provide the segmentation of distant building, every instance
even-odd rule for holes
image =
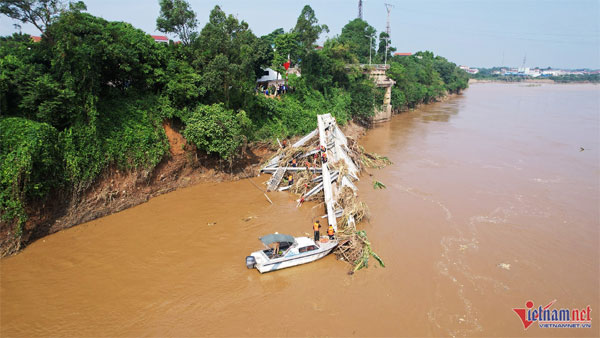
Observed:
[[[163,43],[167,43],[168,45],[169,40],[167,36],[153,35],[150,36],[156,41],[154,42]]]
[[[409,52],[397,52],[393,54],[395,55],[393,56],[410,56],[413,54]]]
[[[33,41],[34,42],[39,42],[41,41],[41,37],[39,36],[31,36],[31,38]]]
[[[322,50],[323,48],[323,46],[316,46],[315,45],[314,50]]]
[[[471,68],[468,66],[460,65],[459,68],[465,71],[470,74],[477,74],[479,71],[479,69],[475,68]]]

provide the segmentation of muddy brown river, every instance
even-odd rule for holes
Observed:
[[[387,155],[395,164],[363,175],[359,183],[360,195],[371,209],[371,219],[359,226],[366,229],[374,248],[385,261],[386,269],[373,266],[348,276],[348,266],[331,255],[314,263],[262,275],[245,267],[244,256],[261,247],[258,236],[276,231],[296,235],[310,233],[313,218],[323,214],[323,207],[308,203],[297,209],[294,197],[287,193],[270,193],[273,205],[247,180],[225,183],[202,184],[157,197],[144,204],[40,239],[16,256],[1,260],[0,336],[478,336],[598,336],[600,332],[599,270],[600,210],[600,86],[588,85],[475,84],[459,97],[396,116],[391,122],[377,126],[360,140],[367,150]],[[586,329],[525,327],[512,308],[524,308],[528,300],[543,306],[556,299],[553,309],[591,307],[592,327]],[[374,178],[388,185],[386,190],[373,190]],[[263,176],[253,179],[258,185],[268,178]]]

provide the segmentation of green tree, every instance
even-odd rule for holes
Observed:
[[[285,72],[283,65],[289,59],[293,65],[297,64],[300,52],[300,43],[298,39],[298,35],[293,32],[278,35],[274,40],[274,49],[272,63],[272,68],[277,71],[281,73]]]
[[[271,46],[274,47],[275,39],[278,36],[285,33],[284,29],[282,28],[277,28],[272,32],[266,35],[261,36],[261,39],[268,43],[270,47]]]
[[[192,39],[194,30],[197,26],[197,21],[195,12],[191,8],[188,2],[184,0],[159,0],[160,8],[160,15],[156,21],[156,26],[159,31],[166,33],[175,33],[180,38],[184,45],[189,45]]]
[[[389,35],[385,32],[381,32],[379,36],[379,43],[377,53],[377,61],[383,63],[386,59],[389,60],[391,59],[392,53],[396,51],[396,48],[390,46],[391,42],[390,38],[389,40]],[[386,44],[387,46],[387,59],[386,56]]]
[[[301,12],[300,16],[298,17],[297,22],[292,32],[296,33],[299,44],[302,51],[302,56],[311,50],[322,32],[329,32],[329,29],[327,25],[318,25],[318,20],[313,9],[309,5],[305,5]]]
[[[63,1],[57,0],[3,0],[0,4],[0,13],[23,23],[30,23],[36,27],[41,33],[41,34],[49,37],[46,33],[46,28],[63,12],[68,9],[76,11],[86,10],[85,4],[81,1],[73,3],[70,2],[68,8]]]
[[[349,46],[351,51],[358,59],[360,63],[368,63],[370,52],[374,55],[375,39],[368,38],[371,36],[375,36],[376,30],[365,21],[358,18],[351,21],[342,28],[342,32],[339,38],[340,42]]]
[[[208,23],[204,26],[193,46],[195,55],[193,63],[197,71],[201,72],[203,83],[206,88],[206,93],[203,98],[204,103],[209,104],[223,102],[227,108],[238,109],[245,105],[254,93],[257,78],[262,72],[261,68],[267,65],[270,58],[270,48],[266,42],[256,37],[249,28],[246,22],[237,20],[234,16],[225,14],[218,5],[211,11]]]

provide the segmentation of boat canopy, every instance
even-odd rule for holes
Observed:
[[[294,237],[289,235],[281,234],[269,234],[260,238],[260,240],[263,244],[268,245],[269,245],[276,242],[285,242],[294,243]]]

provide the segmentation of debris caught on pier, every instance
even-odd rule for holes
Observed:
[[[359,180],[359,174],[364,167],[381,168],[392,163],[387,157],[368,153],[351,138],[347,138],[339,128],[334,118],[329,114],[317,115],[318,128],[302,138],[292,145],[281,149],[262,167],[261,172],[274,175],[266,182],[268,191],[288,191],[299,196],[298,207],[307,200],[320,201],[325,204],[327,223],[333,226],[339,243],[336,253],[337,257],[351,264],[353,272],[368,266],[369,257],[373,257],[381,266],[385,266],[383,260],[371,249],[371,245],[364,230],[357,230],[356,225],[370,213],[365,203],[358,200],[358,190],[353,182]],[[376,181],[381,189],[386,187],[383,183]]]

